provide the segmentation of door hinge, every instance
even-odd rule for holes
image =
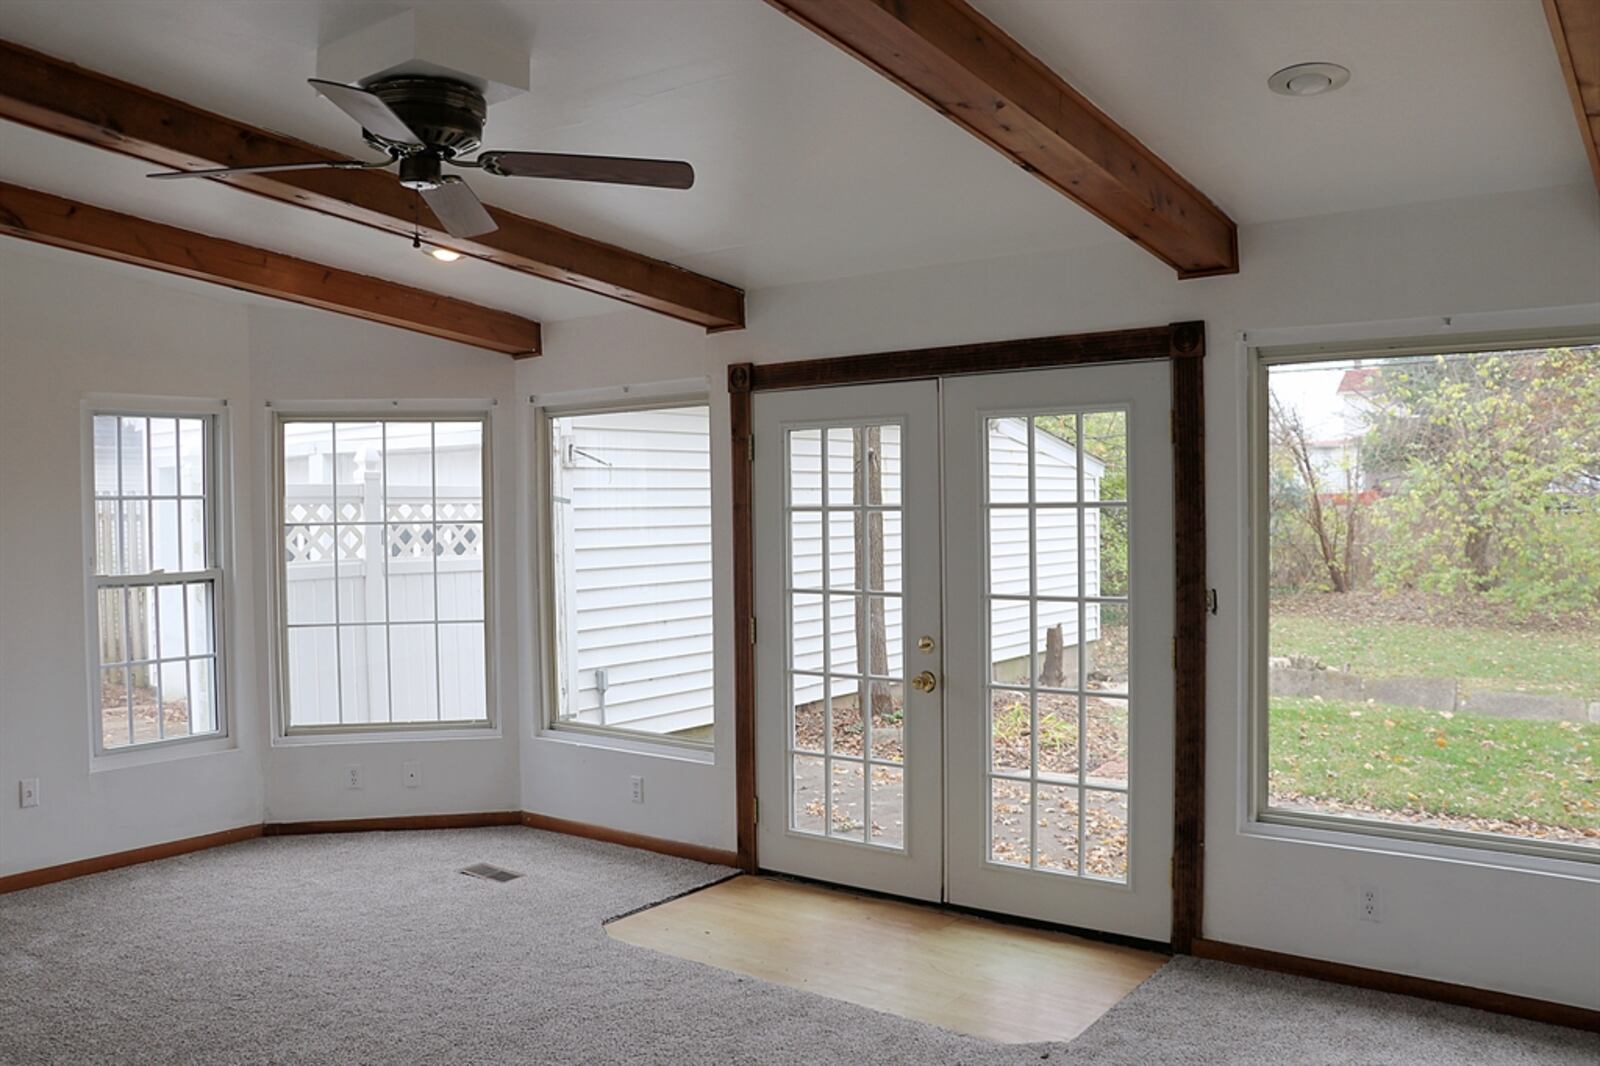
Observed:
[[[1176,421],[1176,413],[1175,409],[1169,409],[1169,431],[1172,444],[1177,442]]]
[[[1209,588],[1206,593],[1206,609],[1209,614],[1214,615],[1218,614],[1218,594],[1216,588]]]
[[[1172,657],[1172,664],[1174,669],[1176,670],[1178,666],[1177,644],[1175,636],[1171,641]]]
[[[759,808],[760,804],[759,797],[756,797],[753,804],[753,813],[752,824],[759,824]]]
[[[746,438],[747,444],[747,461],[753,462],[755,455],[755,443],[753,435]]]
[[[751,645],[757,644],[757,620],[753,615],[750,619],[749,641]]]

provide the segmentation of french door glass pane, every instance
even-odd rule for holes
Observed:
[[[873,680],[870,684],[870,736],[871,756],[876,761],[898,764],[903,762],[903,734],[904,702],[903,687],[898,683]]]
[[[826,802],[824,798],[823,782],[826,762],[822,756],[793,755],[793,769],[790,824],[794,830],[805,833],[822,834],[825,830]]]
[[[1124,410],[1089,410],[986,418],[986,462],[989,690],[990,862],[1060,874],[1127,880],[1129,608],[1125,599],[1103,599],[1127,594],[1129,512],[1126,503],[1127,424]]]
[[[905,845],[903,718],[904,668],[901,581],[903,558],[901,427],[893,423],[794,429],[786,434],[788,556],[786,560],[789,686],[793,695],[789,747],[792,778],[787,821],[791,830],[898,850]]]
[[[871,803],[872,809],[871,842],[897,848],[904,847],[904,770],[900,767],[873,765],[871,769]]]

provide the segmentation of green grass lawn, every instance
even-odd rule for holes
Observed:
[[[1600,830],[1600,725],[1514,719],[1322,700],[1278,698],[1270,706],[1270,760],[1274,794],[1294,793],[1389,811],[1409,810],[1428,814],[1511,820],[1528,819],[1551,826]]]
[[[1273,613],[1270,625],[1270,655],[1311,655],[1330,667],[1347,668],[1364,678],[1401,677],[1457,678],[1463,691],[1509,691],[1600,698],[1600,634],[1594,631],[1542,632],[1397,622],[1355,623],[1312,616]]]

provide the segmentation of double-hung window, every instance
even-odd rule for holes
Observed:
[[[89,513],[93,735],[96,754],[225,733],[219,616],[223,576],[223,540],[219,523],[218,414],[213,411],[146,413],[106,410],[92,412],[88,419],[92,471]]]
[[[486,593],[490,553],[486,415],[407,415],[391,417],[279,416],[276,421],[278,591],[280,626],[280,703],[285,733],[485,726],[490,720]]]

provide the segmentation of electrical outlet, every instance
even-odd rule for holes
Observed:
[[[403,762],[402,772],[404,788],[419,788],[421,784],[421,772],[419,759]]]
[[[364,788],[364,780],[362,764],[348,764],[345,769],[346,775],[346,788],[352,790],[360,790]]]
[[[20,806],[24,808],[37,807],[40,801],[39,779],[35,778],[21,779],[20,786]]]
[[[630,778],[631,784],[631,798],[632,802],[642,804],[644,801],[644,786],[642,776],[635,775]]]
[[[1358,918],[1364,921],[1376,923],[1381,921],[1378,892],[1375,887],[1364,887],[1359,890],[1358,905]]]

